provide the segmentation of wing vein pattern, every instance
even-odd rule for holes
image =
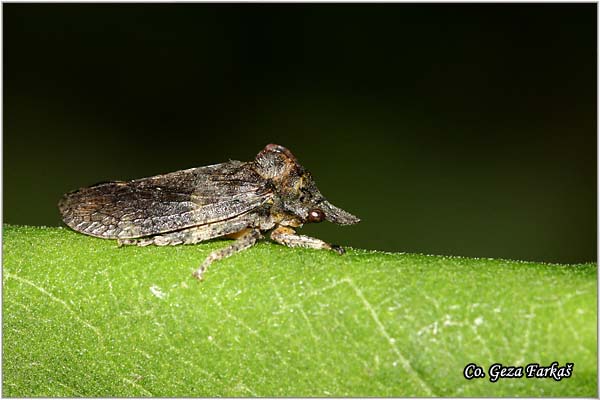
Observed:
[[[217,222],[233,218],[258,209],[274,195],[263,179],[254,171],[253,162],[230,161],[225,163],[179,171],[167,174],[123,182],[107,182],[66,194],[58,205],[66,224],[77,231],[101,238],[136,238],[164,233]]]

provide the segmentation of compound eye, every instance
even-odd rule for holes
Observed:
[[[319,209],[312,209],[308,211],[307,221],[311,223],[315,223],[322,222],[325,218],[325,214]]]

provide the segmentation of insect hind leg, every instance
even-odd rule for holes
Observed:
[[[130,245],[145,246],[151,245],[164,246],[170,245],[172,246],[184,244],[194,244],[238,231],[243,230],[246,221],[241,220],[239,221],[225,221],[217,223],[192,227],[180,230],[142,238],[126,239],[118,239],[118,246]]]
[[[126,246],[146,246],[154,243],[152,237],[149,238],[141,238],[121,239],[117,239],[117,243],[119,247]]]
[[[191,244],[198,242],[193,240],[195,235],[193,235],[190,228],[185,230],[167,233],[165,234],[141,238],[125,239],[118,239],[117,242],[119,247],[124,246],[146,246],[151,245],[164,246],[168,245]]]

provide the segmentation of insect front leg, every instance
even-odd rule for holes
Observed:
[[[345,250],[340,246],[328,243],[322,240],[304,235],[298,235],[292,228],[281,226],[279,226],[271,232],[270,237],[273,241],[289,247],[300,247],[318,249],[323,249],[332,250],[340,254],[344,254]]]
[[[205,271],[212,262],[223,259],[248,248],[255,244],[261,237],[260,229],[248,229],[235,240],[230,246],[214,251],[207,257],[199,268],[193,272],[193,276],[201,281]]]

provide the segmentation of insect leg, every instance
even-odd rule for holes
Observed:
[[[169,245],[194,244],[214,238],[242,231],[248,224],[245,219],[241,218],[235,220],[230,220],[192,227],[180,230],[142,238],[122,239],[118,239],[118,246],[129,245],[145,246],[150,245],[164,246]]]
[[[298,235],[292,228],[280,226],[271,232],[270,237],[273,241],[289,247],[301,247],[317,249],[323,249],[332,250],[340,254],[344,254],[345,250],[340,246],[328,243],[322,240],[304,235]]]
[[[202,227],[195,227],[173,232],[143,238],[127,239],[118,239],[118,246],[128,245],[147,246],[153,244],[159,246],[189,244],[194,244],[207,239],[207,229],[203,225]]]
[[[117,243],[119,247],[126,246],[146,246],[154,243],[153,241],[153,237],[149,237],[148,238],[144,238],[122,239],[117,239]]]
[[[250,247],[256,243],[261,237],[260,229],[249,229],[244,233],[234,242],[230,246],[214,251],[207,257],[199,268],[193,272],[193,276],[202,281],[204,272],[213,261],[221,260]]]

